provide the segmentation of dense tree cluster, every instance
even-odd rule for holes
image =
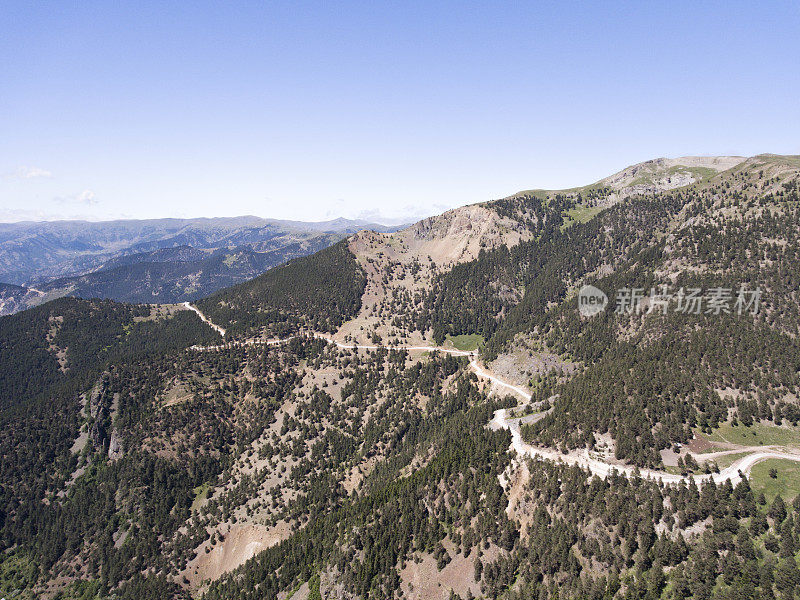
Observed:
[[[193,314],[185,312],[168,319],[149,320],[150,307],[65,298],[0,320],[0,391],[0,455],[0,545],[23,552],[27,563],[45,571],[66,555],[78,551],[88,539],[109,539],[121,516],[117,511],[115,492],[131,469],[152,480],[163,464],[129,454],[124,460],[101,467],[107,447],[87,443],[87,452],[98,454],[91,462],[71,451],[81,428],[99,433],[96,441],[105,441],[94,419],[104,419],[103,428],[110,426],[107,404],[92,417],[85,416],[82,403],[109,366],[131,364],[146,365],[197,342],[214,343],[221,339]],[[65,503],[59,495],[81,462],[86,471],[71,487]],[[172,497],[157,487],[149,488],[155,497]],[[100,562],[87,562],[87,568],[98,573]],[[187,477],[183,470],[166,477]],[[146,530],[156,531],[160,528],[146,523]],[[178,523],[180,513],[168,518]],[[158,514],[148,513],[151,518],[159,519]],[[106,579],[111,571],[104,570]]]
[[[342,241],[311,256],[295,259],[284,265],[275,268],[252,280],[218,292],[196,304],[215,322],[229,330],[232,335],[252,335],[266,328],[273,334],[284,335],[303,326],[320,331],[332,331],[358,312],[366,280],[363,271],[348,248],[346,241]]]

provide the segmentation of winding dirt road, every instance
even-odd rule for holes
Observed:
[[[666,472],[608,463],[595,458],[585,449],[564,454],[554,449],[537,447],[526,443],[521,436],[519,420],[508,416],[507,409],[497,410],[489,424],[493,429],[508,429],[512,436],[511,448],[517,455],[556,461],[579,466],[604,479],[613,472],[630,475],[638,471],[640,476],[670,484],[679,483],[693,479],[698,483],[711,478],[717,483],[730,480],[734,485],[749,474],[754,465],[764,460],[775,458],[800,462],[800,455],[776,450],[763,450],[755,451],[735,461],[718,473],[683,476]],[[476,375],[500,388],[510,391],[527,401],[531,401],[531,394],[521,387],[502,380],[478,364],[475,352],[457,350],[431,346],[396,346],[349,344],[338,342],[328,335],[315,333],[314,337],[323,339],[341,349],[375,350],[379,349],[438,352],[471,358],[469,366]],[[191,346],[192,351],[212,351],[234,346],[261,345],[276,345],[288,342],[296,336],[281,339],[237,341],[215,346]],[[184,306],[197,313],[202,320],[224,336],[225,330],[210,321],[200,310],[186,302]]]
[[[489,426],[495,429],[508,429],[512,436],[512,447],[518,455],[563,462],[567,464],[576,465],[589,470],[593,474],[605,479],[612,472],[632,475],[637,469],[631,466],[611,464],[592,457],[589,451],[585,449],[564,454],[554,449],[538,447],[525,443],[521,435],[518,420],[509,418],[506,409],[499,409],[495,414]],[[643,477],[668,483],[678,483],[692,479],[699,483],[704,480],[712,479],[717,483],[729,480],[735,485],[742,479],[741,474],[748,475],[755,464],[771,458],[786,459],[800,462],[800,455],[773,450],[765,450],[753,452],[735,461],[729,466],[716,473],[684,476],[650,469],[638,469],[639,474]]]
[[[185,308],[194,312],[198,315],[201,320],[207,324],[224,337],[226,333],[226,330],[220,326],[219,326],[214,323],[208,318],[196,307],[190,304],[190,302],[184,302],[183,305]]]

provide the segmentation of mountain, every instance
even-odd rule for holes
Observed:
[[[32,306],[42,302],[44,298],[44,294],[37,290],[11,284],[0,283],[0,315],[12,314],[29,306]]]
[[[311,256],[297,259],[271,270],[259,277],[231,288],[220,291],[196,303],[213,321],[229,331],[231,336],[261,334],[264,327],[270,334],[279,335],[306,327],[317,331],[330,332],[336,331],[344,321],[356,314],[362,302],[365,280],[364,275],[344,240]]]
[[[61,298],[0,320],[0,594],[24,598],[346,598],[466,599],[795,598],[800,580],[800,341],[800,156],[761,155],[749,158],[660,159],[643,163],[590,186],[556,191],[535,190],[446,212],[395,232],[362,231],[185,306]],[[198,259],[191,248],[157,255],[166,264]],[[579,310],[586,294],[609,302],[590,312]]]
[[[609,188],[616,193],[616,197],[623,198],[635,195],[666,191],[706,181],[714,177],[719,173],[731,169],[744,162],[747,158],[736,156],[690,156],[673,159],[659,158],[634,165],[601,180],[595,185]]]
[[[315,252],[362,228],[388,231],[393,229],[367,222],[342,219],[324,222],[303,222],[270,220],[248,217],[206,219],[170,219],[89,223],[72,221],[0,224],[0,281],[20,287],[5,289],[6,300],[0,308],[0,314],[8,314],[56,297],[68,295],[86,298],[99,297],[131,302],[171,303],[197,299],[217,290],[251,278],[289,259]]]
[[[305,243],[290,243],[276,250],[265,252],[255,252],[250,245],[209,251],[199,250],[186,246],[124,256],[110,260],[95,271],[82,275],[55,279],[40,285],[39,290],[46,294],[87,298],[107,298],[138,303],[175,303],[200,298],[220,289],[254,277],[292,258],[312,253],[327,246],[336,237],[325,235]]]

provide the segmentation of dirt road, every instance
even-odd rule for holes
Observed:
[[[520,432],[519,420],[508,417],[506,409],[499,409],[490,423],[491,428],[510,430],[512,437],[511,449],[518,455],[536,457],[580,466],[603,478],[614,472],[632,475],[637,471],[643,477],[661,481],[665,483],[678,483],[692,479],[699,482],[710,478],[719,483],[728,480],[735,484],[742,480],[742,475],[748,475],[755,464],[764,460],[772,458],[785,459],[800,462],[800,455],[769,449],[755,451],[739,459],[717,473],[685,476],[649,469],[640,469],[627,465],[612,464],[593,457],[587,449],[572,451],[565,454],[551,448],[541,448],[525,443]],[[475,352],[465,351],[429,346],[395,346],[348,344],[336,341],[328,335],[316,333],[314,336],[325,340],[341,349],[361,349],[365,350],[390,349],[413,351],[441,352],[453,355],[471,357],[470,368],[479,378],[488,381],[502,389],[508,390],[527,401],[531,400],[531,394],[521,387],[512,384],[501,379],[478,364]],[[200,351],[219,350],[232,345],[276,345],[292,340],[294,336],[285,339],[240,341],[216,346],[193,346],[191,350]],[[211,322],[197,309],[187,302],[183,305],[199,314],[200,318],[224,336],[225,330]]]

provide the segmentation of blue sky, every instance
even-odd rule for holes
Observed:
[[[321,3],[289,2],[7,2],[0,5],[0,220],[65,217],[92,218],[255,215],[320,221],[334,216],[408,219],[534,187],[559,188],[589,183],[633,163],[655,157],[706,154],[800,153],[800,2],[617,2],[465,3],[407,2]]]

